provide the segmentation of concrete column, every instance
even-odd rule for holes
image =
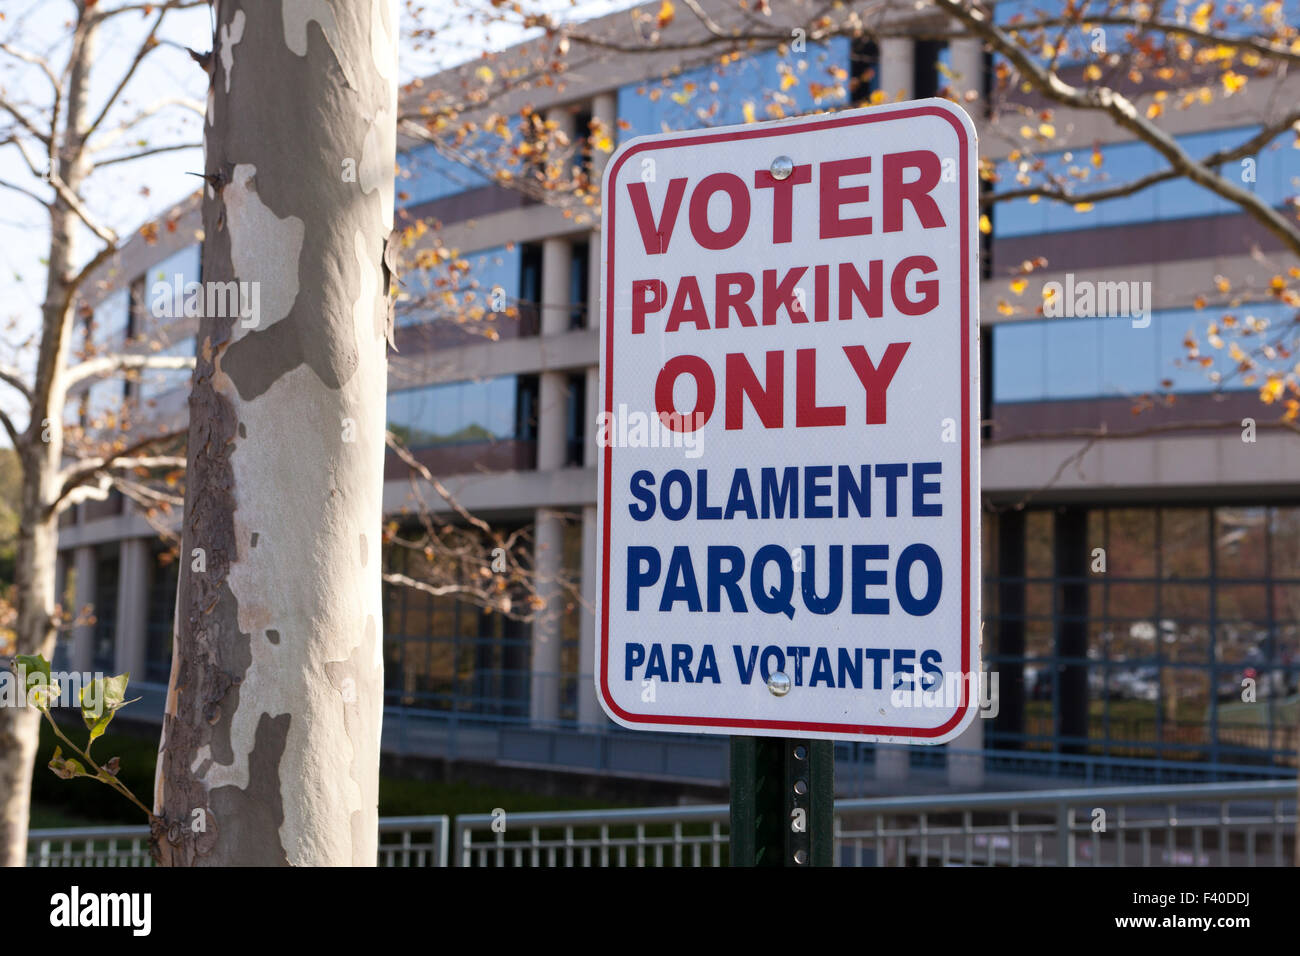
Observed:
[[[603,256],[601,233],[597,227],[589,236],[588,329],[599,329],[603,320],[600,307],[601,267]],[[613,93],[602,93],[592,99],[592,118],[601,122],[609,134],[611,145],[617,146],[619,132],[617,126],[617,96]],[[594,183],[599,184],[610,154],[593,149],[591,176]]]
[[[984,57],[982,40],[964,38],[951,40],[949,46],[952,72],[956,75],[952,82],[960,100],[973,115],[978,115],[976,109],[983,86]],[[968,99],[962,94],[973,92],[977,98]]]
[[[74,557],[75,587],[73,607],[69,609],[69,616],[74,620],[94,601],[96,573],[96,556],[94,547],[87,546],[76,549]],[[83,624],[72,630],[71,665],[75,671],[90,671],[93,655],[93,625]]]
[[[129,672],[142,680],[145,666],[150,552],[147,538],[128,538],[121,541],[119,547],[119,568],[116,628],[115,670],[118,674]]]
[[[879,43],[880,75],[879,89],[891,100],[900,95],[902,99],[912,99],[914,92],[914,44],[911,39],[903,37],[881,38]]]
[[[541,334],[545,336],[563,334],[569,330],[569,290],[572,247],[568,240],[551,238],[544,240],[542,250],[542,281]],[[565,457],[567,390],[566,378],[562,373],[544,372],[539,378],[538,469],[545,471],[563,467]]]
[[[597,468],[601,451],[599,440],[598,418],[603,408],[603,398],[599,393],[599,367],[591,367],[586,370],[585,419],[585,430],[584,467]]]
[[[555,581],[562,568],[562,551],[563,525],[561,513],[547,509],[538,509],[535,520],[534,563],[537,593],[547,603],[532,624],[532,637],[530,715],[534,722],[557,721],[560,715],[561,649],[561,608]]]
[[[601,313],[601,295],[602,234],[598,229],[589,234],[588,251],[587,328],[598,331],[604,318]]]
[[[594,676],[597,589],[599,585],[600,558],[598,544],[597,508],[593,505],[584,507],[582,517],[582,596],[586,606],[581,609],[580,626],[578,705],[578,719],[584,730],[593,730],[607,722],[596,695]]]
[[[569,331],[570,311],[570,287],[572,255],[572,247],[569,239],[549,238],[542,242],[542,275],[541,288],[540,331],[543,336],[563,334]]]
[[[615,93],[609,92],[596,95],[592,101],[592,119],[600,121],[608,132],[612,144],[616,146],[619,132],[617,126],[617,97]],[[597,151],[593,151],[593,178],[598,182],[610,154]]]
[[[539,376],[537,470],[550,471],[564,467],[567,438],[566,433],[566,414],[568,391],[566,377],[563,373],[547,372]]]

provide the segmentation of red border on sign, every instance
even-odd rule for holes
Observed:
[[[967,130],[959,118],[939,106],[921,106],[848,117],[835,117],[788,124],[634,145],[618,158],[608,176],[611,197],[622,165],[635,154],[656,149],[675,148],[784,135],[799,130],[817,130],[926,115],[940,116],[955,128],[961,152],[960,195],[961,290],[962,448],[961,476],[962,520],[962,618],[965,631],[962,643],[962,674],[970,673],[971,621],[971,474],[970,317],[972,252],[970,248],[969,165]],[[609,654],[611,496],[612,488],[612,443],[605,444],[603,486],[605,507],[600,531],[602,551],[601,588],[601,672],[598,683],[605,706],[632,724],[804,731],[848,736],[871,735],[910,738],[932,738],[942,736],[958,724],[974,704],[968,695],[965,709],[960,707],[950,719],[936,728],[895,727],[879,725],[637,714],[623,710],[613,701],[608,684]],[[606,198],[606,246],[605,383],[603,407],[608,416],[613,414],[613,368],[614,360],[613,281],[616,202]]]

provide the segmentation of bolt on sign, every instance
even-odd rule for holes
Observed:
[[[959,106],[931,99],[779,122],[640,137],[622,145],[606,167],[604,189],[599,497],[600,585],[598,589],[595,677],[603,708],[619,725],[650,730],[940,744],[957,736],[975,715],[979,661],[979,524],[977,154],[974,126]]]

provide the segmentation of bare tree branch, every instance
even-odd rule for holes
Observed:
[[[151,355],[109,355],[86,360],[69,369],[65,376],[65,391],[70,390],[79,383],[89,378],[102,377],[121,371],[140,369],[174,370],[193,369],[195,365],[195,357]]]
[[[135,160],[152,155],[169,152],[202,148],[202,143],[182,143],[148,148],[134,153],[126,154],[96,161],[95,170],[115,164]]]
[[[997,203],[1036,195],[1069,203],[1096,202],[1132,195],[1153,185],[1180,177],[1184,174],[1176,168],[1169,167],[1122,184],[1080,192],[1042,185],[1025,187],[982,195],[980,199],[980,207],[988,207]],[[1203,166],[1212,167],[1254,155],[1284,131],[1300,120],[1300,107],[1297,107],[1280,119],[1264,127],[1257,133],[1235,147],[1219,150],[1202,158],[1200,162]]]
[[[13,366],[5,365],[0,365],[0,381],[11,386],[18,391],[30,402],[32,395],[31,388],[19,369]]]
[[[1010,61],[1033,88],[1054,101],[1076,109],[1106,113],[1121,127],[1129,131],[1160,153],[1170,165],[1188,179],[1239,206],[1280,239],[1295,255],[1300,255],[1300,233],[1290,221],[1257,195],[1239,187],[1209,169],[1188,154],[1173,137],[1141,114],[1131,100],[1113,89],[1102,86],[1079,88],[1071,85],[1033,60],[1027,52],[992,21],[987,13],[962,0],[934,0],[937,6],[965,24]]]

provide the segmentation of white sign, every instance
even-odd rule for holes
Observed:
[[[976,711],[980,622],[977,157],[974,126],[959,106],[933,99],[778,122],[636,138],[620,147],[607,166],[604,185],[599,512],[601,576],[598,596],[595,677],[602,706],[622,726],[651,730],[927,743],[950,741]]]

